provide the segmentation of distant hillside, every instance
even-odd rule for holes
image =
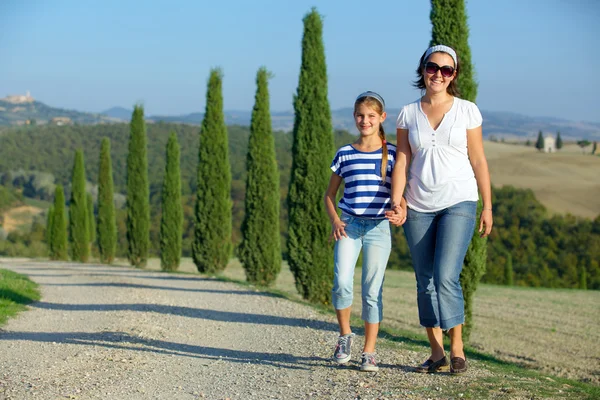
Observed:
[[[486,138],[495,137],[499,139],[504,138],[508,140],[535,140],[540,129],[544,134],[555,136],[559,130],[564,141],[586,139],[591,141],[600,140],[600,123],[580,122],[550,117],[532,117],[513,113],[482,110],[484,120],[483,131]],[[76,123],[83,125],[122,122],[129,122],[132,110],[121,107],[113,107],[98,114],[55,108],[38,101],[24,104],[13,104],[0,99],[0,126],[26,125],[27,121],[39,124],[51,123],[52,118],[64,118],[53,123],[60,124]],[[201,111],[182,115],[150,115],[145,118],[150,122],[161,122],[195,125],[200,125],[204,115]],[[345,129],[352,133],[355,129],[351,108],[332,109],[332,121],[335,129]],[[293,130],[294,116],[293,111],[272,112],[272,124],[274,130],[289,131]],[[227,125],[249,126],[251,117],[251,111],[235,110],[225,110],[225,120]],[[389,135],[395,133],[395,123],[399,110],[391,107],[388,111],[388,118],[384,124],[386,131]]]
[[[0,100],[0,125],[15,125],[38,124],[45,124],[51,122],[53,118],[59,118],[62,124],[76,123],[81,124],[94,124],[115,122],[115,119],[101,114],[88,113],[72,110],[67,110],[59,108],[55,108],[38,101],[34,101],[27,103],[16,104],[2,100]]]

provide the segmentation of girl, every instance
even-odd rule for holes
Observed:
[[[437,45],[426,50],[419,62],[415,86],[424,92],[421,98],[403,107],[397,119],[398,159],[393,172],[392,199],[397,213],[405,217],[404,230],[412,258],[417,282],[417,298],[420,322],[426,329],[431,349],[431,356],[417,368],[418,372],[449,371],[453,373],[464,373],[467,369],[462,339],[462,325],[464,321],[464,301],[460,281],[460,275],[465,255],[475,229],[478,189],[483,202],[483,209],[479,221],[479,231],[483,237],[489,235],[493,222],[490,177],[483,147],[481,113],[474,103],[460,99],[456,83],[461,68],[456,52],[448,46]],[[443,330],[448,330],[451,343],[449,362],[443,347]],[[405,202],[400,203],[404,194]]]
[[[358,95],[354,105],[354,118],[360,136],[354,143],[343,146],[338,150],[331,165],[332,173],[324,199],[326,209],[332,225],[332,236],[336,241],[334,253],[334,278],[332,295],[339,325],[339,338],[334,353],[334,360],[340,364],[347,363],[351,357],[351,349],[354,338],[350,325],[350,316],[353,297],[353,279],[355,266],[362,248],[363,254],[362,277],[362,318],[365,324],[365,340],[360,367],[360,371],[378,371],[375,356],[375,344],[382,315],[382,289],[385,271],[391,249],[390,223],[386,218],[385,211],[390,208],[391,172],[395,163],[396,147],[386,142],[382,124],[386,117],[384,100],[377,93],[368,91]],[[338,205],[342,212],[340,218],[336,211],[335,199],[342,180],[345,184],[343,196]],[[396,213],[388,217],[396,223]]]

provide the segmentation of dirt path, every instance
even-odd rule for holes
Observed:
[[[378,343],[380,371],[374,375],[357,371],[358,351],[363,342],[360,336],[349,367],[336,366],[329,360],[337,335],[333,316],[319,314],[311,307],[233,284],[193,275],[180,275],[101,265],[18,261],[2,259],[0,267],[25,274],[41,285],[42,300],[8,323],[0,332],[0,399],[197,399],[344,399],[457,398],[465,388],[483,384],[492,374],[480,363],[472,360],[469,372],[462,376],[415,374],[410,367],[425,359],[428,353],[410,350],[406,345],[381,339]],[[505,375],[498,384],[498,390],[511,379],[519,380],[523,378]]]

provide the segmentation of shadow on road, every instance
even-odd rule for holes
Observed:
[[[315,366],[336,367],[329,359],[314,356],[310,357],[302,357],[287,353],[270,353],[234,350],[177,343],[159,340],[136,337],[123,332],[64,332],[58,333],[36,332],[0,332],[0,340],[11,340],[28,341],[99,346],[113,349],[138,351],[177,356],[196,357],[217,361],[221,360],[231,362],[270,365],[283,368],[308,370]]]

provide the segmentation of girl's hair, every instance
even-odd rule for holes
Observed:
[[[365,96],[359,96],[356,100],[354,106],[354,113],[356,113],[356,110],[359,105],[364,104],[373,109],[380,115],[384,113],[384,106],[378,98],[371,96],[367,95]],[[382,141],[382,152],[381,173],[382,179],[381,183],[384,184],[386,183],[388,155],[387,143],[384,128],[382,123],[380,123],[379,128],[379,135]]]
[[[420,59],[418,67],[416,70],[417,76],[417,80],[413,84],[414,87],[424,90],[426,87],[424,79],[424,75],[423,71],[427,60],[430,56],[425,58],[427,51],[423,53]],[[456,97],[460,97],[460,93],[457,84],[457,80],[459,76],[460,68],[460,61],[457,54],[457,59],[455,67],[455,77],[450,83],[447,88],[447,92],[451,95]]]

